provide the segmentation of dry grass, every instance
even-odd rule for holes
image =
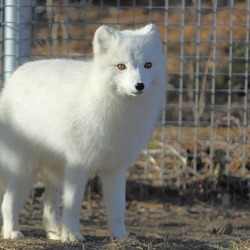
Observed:
[[[240,125],[240,121],[236,117],[231,117],[230,126],[227,126],[228,119],[224,118],[216,122],[214,127],[209,126],[205,127],[186,127],[166,126],[164,138],[162,142],[162,127],[155,130],[152,141],[148,145],[148,150],[143,150],[142,154],[128,174],[128,179],[133,180],[140,181],[145,184],[150,183],[151,186],[158,187],[171,187],[179,188],[188,185],[193,188],[194,184],[207,180],[213,183],[218,189],[218,182],[226,177],[232,186],[239,184],[241,179],[250,179],[250,158],[247,153],[250,149],[250,142],[242,143],[245,136],[249,137],[250,128],[244,128]],[[243,155],[246,151],[246,156]]]
[[[106,239],[95,237],[87,237],[87,243],[62,243],[54,241],[43,239],[31,238],[21,241],[9,241],[5,240],[1,241],[0,245],[0,249],[7,250],[19,250],[23,249],[28,250],[35,249],[58,250],[164,250],[188,250],[192,249],[203,250],[212,250],[216,249],[221,250],[245,250],[250,249],[250,244],[249,240],[244,241],[239,243],[240,239],[235,239],[235,237],[228,237],[222,236],[215,239],[210,239],[210,242],[197,241],[189,239],[172,240],[168,239],[150,241],[150,240],[139,243],[135,245],[123,240],[118,240],[107,243]]]

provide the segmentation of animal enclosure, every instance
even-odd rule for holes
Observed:
[[[250,147],[249,136],[249,110],[248,106],[249,96],[249,39],[250,1],[202,1],[198,0],[192,1],[148,1],[144,0],[136,1],[76,1],[38,0],[12,1],[2,0],[0,12],[1,23],[0,32],[0,41],[1,63],[0,74],[2,86],[16,67],[27,61],[56,57],[64,57],[77,58],[91,57],[92,49],[91,44],[94,32],[102,23],[120,29],[140,27],[147,23],[156,23],[160,32],[167,61],[166,69],[168,73],[168,92],[162,107],[161,117],[150,142],[142,151],[141,155],[128,174],[128,180],[142,183],[142,193],[145,185],[160,188],[169,186],[184,190],[193,185],[199,185],[199,192],[204,193],[211,191],[215,185],[200,185],[201,182],[214,183],[229,187],[237,187],[237,192],[247,194],[249,190],[250,159],[249,152]]]
[[[127,205],[128,231],[138,235],[145,244],[140,249],[249,249],[250,146],[249,102],[250,68],[249,56],[250,50],[250,0],[117,0],[0,0],[0,54],[1,58],[0,71],[0,80],[1,88],[17,67],[28,61],[52,58],[91,58],[93,33],[101,25],[107,25],[119,29],[136,29],[148,23],[157,24],[161,37],[164,51],[167,61],[166,70],[168,74],[167,91],[159,119],[148,145],[143,148],[140,155],[127,174]],[[33,249],[34,245],[47,249],[66,249],[64,244],[44,242],[45,235],[41,231],[41,195],[45,189],[39,174],[35,190],[21,214],[21,222],[25,235],[36,238],[23,243],[0,242],[0,248]],[[80,228],[90,242],[86,249],[96,249],[96,245],[100,244],[100,249],[119,249],[102,245],[107,242],[101,237],[107,236],[105,213],[101,199],[98,177],[94,176],[87,188],[87,199],[83,206],[84,215],[81,219],[87,227]],[[226,219],[231,219],[236,235],[228,233],[231,224]],[[71,247],[69,249],[85,249],[81,246]],[[212,236],[219,237],[214,245]],[[232,238],[222,238],[223,232]],[[216,223],[204,229],[211,221]],[[198,198],[199,202],[189,202]],[[210,203],[219,205],[214,208]],[[122,249],[139,249],[137,248],[118,248]],[[208,237],[204,236],[203,229]],[[198,241],[189,241],[190,238]]]

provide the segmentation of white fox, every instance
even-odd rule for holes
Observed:
[[[119,31],[106,26],[99,27],[95,33],[93,42],[94,58],[90,61],[83,61],[60,59],[43,60],[27,63],[16,70],[3,89],[0,100],[0,198],[3,221],[2,233],[4,239],[20,239],[24,237],[20,231],[18,221],[18,215],[29,193],[36,176],[37,171],[43,169],[45,178],[45,184],[43,222],[48,238],[66,241],[80,241],[84,239],[79,230],[79,221],[82,199],[89,174],[99,170],[103,185],[104,200],[107,208],[109,229],[111,238],[127,237],[124,220],[125,206],[125,174],[129,166],[135,159],[140,149],[149,137],[157,118],[165,94],[166,78],[166,66],[160,37],[155,25],[150,24],[142,28],[134,31],[130,30]],[[61,216],[59,210],[59,201],[61,190],[63,210]]]

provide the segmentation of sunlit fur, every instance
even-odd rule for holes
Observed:
[[[79,230],[79,220],[84,189],[90,173],[94,171],[100,171],[103,184],[104,199],[107,206],[108,219],[111,238],[127,237],[124,221],[125,197],[125,174],[127,169],[135,159],[140,149],[149,137],[157,118],[165,92],[166,80],[166,67],[160,38],[156,27],[151,24],[137,30],[118,31],[102,25],[96,32],[93,40],[94,56],[93,60],[85,61],[58,59],[30,62],[17,69],[5,86],[0,99],[0,181],[3,223],[2,233],[4,239],[19,239],[23,237],[18,224],[18,214],[28,195],[39,169],[44,171],[46,188],[44,196],[44,205],[43,220],[47,236],[51,239],[59,239],[63,241],[79,241],[84,239]],[[63,211],[61,216],[59,213],[59,199],[61,190],[63,195],[62,199]],[[144,83],[144,90],[138,91],[135,87],[135,83]],[[117,64],[123,64],[127,67],[120,71]],[[143,66],[148,62],[152,63],[151,69]]]

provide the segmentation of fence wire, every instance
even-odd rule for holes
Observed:
[[[66,1],[49,0],[9,1],[0,1],[0,15],[1,25],[0,32],[1,68],[0,73],[2,83],[6,72],[6,57],[13,56],[15,67],[28,60],[36,60],[54,57],[68,57],[79,58],[90,57],[92,53],[91,44],[94,32],[99,26],[104,24],[120,29],[128,28],[133,29],[152,22],[156,24],[160,32],[167,61],[166,69],[168,73],[168,94],[164,102],[159,123],[154,132],[151,140],[127,175],[129,180],[138,180],[147,185],[162,187],[170,185],[179,188],[187,188],[190,184],[199,183],[208,179],[213,181],[224,180],[227,186],[233,184],[236,180],[249,186],[248,180],[250,175],[249,136],[249,110],[248,106],[249,96],[248,87],[250,82],[249,77],[249,39],[250,1],[230,0],[209,0],[205,1],[197,0],[173,0],[157,1],[137,0],[124,1],[120,0]],[[11,23],[7,20],[5,9],[10,6],[15,7],[20,16]],[[14,24],[17,35],[11,38],[6,37],[6,27]],[[8,39],[14,39],[15,46],[14,54],[7,54]],[[24,44],[20,49],[20,40]]]

